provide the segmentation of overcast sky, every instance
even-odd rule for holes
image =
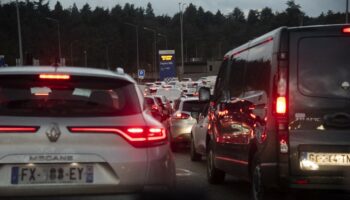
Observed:
[[[275,11],[281,11],[285,9],[287,0],[59,0],[65,8],[69,7],[75,2],[80,9],[86,2],[92,7],[100,6],[107,8],[112,8],[117,4],[124,5],[125,3],[129,3],[133,4],[137,7],[145,7],[149,1],[152,5],[155,13],[157,15],[167,14],[166,15],[172,16],[179,11],[178,3],[182,2],[187,4],[192,3],[197,6],[202,6],[205,10],[209,10],[215,13],[218,9],[225,14],[227,14],[232,11],[234,7],[238,7],[242,9],[246,13],[251,9],[260,9],[267,6],[271,8]],[[322,12],[326,12],[329,10],[345,12],[345,4],[346,0],[294,0],[297,4],[301,5],[302,9],[307,15],[312,16],[318,16]],[[50,5],[53,6],[56,4],[57,0],[50,0]],[[0,0],[2,2],[14,1],[12,0]]]

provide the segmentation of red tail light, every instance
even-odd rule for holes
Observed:
[[[158,110],[158,106],[154,104],[155,105],[152,105],[151,109],[154,110]]]
[[[64,74],[40,74],[39,77],[41,79],[47,79],[62,80],[66,80],[70,79],[70,75]]]
[[[166,132],[163,128],[141,127],[130,127],[132,128],[124,127],[68,127],[69,131],[73,133],[95,133],[116,134],[120,135],[124,138],[131,144],[136,147],[143,147],[156,146],[164,144],[167,142],[167,136]]]
[[[350,27],[344,27],[342,30],[343,33],[350,33]]]
[[[287,106],[286,102],[286,98],[284,97],[278,97],[276,103],[276,113],[281,114],[285,114],[286,112]]]
[[[173,116],[174,119],[187,119],[191,116],[189,114],[178,112],[179,113],[175,113]]]
[[[36,131],[40,128],[39,127],[23,126],[0,126],[0,133],[8,133],[12,132],[11,133],[15,132],[26,133],[31,133],[38,132]]]

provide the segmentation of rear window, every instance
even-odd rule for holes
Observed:
[[[184,101],[183,103],[183,107],[182,109],[183,111],[192,112],[202,112],[206,105],[206,103],[197,101]]]
[[[343,98],[350,98],[350,89],[348,86],[350,82],[350,58],[349,54],[350,50],[350,37],[318,37],[316,38],[304,38],[300,40],[298,50],[298,86],[301,93],[309,96]]]
[[[154,104],[155,104],[154,99],[150,97],[145,97],[145,101],[146,105],[151,106]]]
[[[115,79],[77,76],[71,76],[69,80],[41,80],[38,75],[9,75],[5,76],[0,76],[0,115],[11,116],[47,116],[70,117],[114,116],[130,115],[140,113],[140,108],[134,84],[126,81]]]

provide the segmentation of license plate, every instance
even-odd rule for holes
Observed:
[[[89,165],[79,164],[74,163],[74,164],[59,165],[45,164],[35,164],[16,166],[11,167],[11,184],[44,184],[75,183],[93,183],[93,165]]]
[[[307,159],[316,163],[319,165],[330,166],[350,166],[350,154],[348,153],[307,153]]]

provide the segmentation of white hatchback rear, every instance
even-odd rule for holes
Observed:
[[[167,134],[162,125],[144,111],[143,104],[143,98],[133,79],[126,75],[103,70],[62,67],[58,68],[48,67],[13,67],[0,69],[0,195],[44,195],[133,192],[156,187],[172,187],[175,182],[175,167],[173,157],[169,149]]]

